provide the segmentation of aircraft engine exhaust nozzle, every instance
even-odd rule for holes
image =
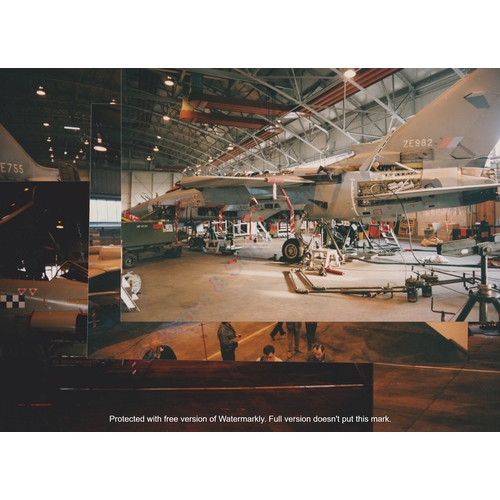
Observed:
[[[63,312],[39,312],[35,311],[31,319],[31,327],[45,332],[49,332],[65,334],[71,334],[79,336],[82,334],[82,330],[86,330],[87,314],[73,311]]]

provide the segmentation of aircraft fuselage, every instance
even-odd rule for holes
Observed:
[[[347,172],[334,181],[326,175],[314,184],[290,191],[289,195],[294,207],[299,208],[302,204],[311,219],[330,219],[355,221],[386,220],[394,220],[406,213],[468,205],[496,199],[498,185],[494,172],[489,169],[474,167],[447,166],[440,162],[440,167],[435,167],[407,170],[400,168],[389,170],[357,172]]]
[[[29,322],[32,328],[39,328],[45,331],[60,332],[66,331],[70,332],[75,330],[77,316],[88,313],[88,297],[87,284],[82,282],[68,280],[57,277],[50,281],[25,280],[13,279],[0,279],[0,320],[3,329],[8,329],[21,323]]]

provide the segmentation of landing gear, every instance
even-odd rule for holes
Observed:
[[[302,243],[296,238],[292,238],[285,241],[282,248],[282,254],[285,261],[291,263],[296,263],[301,260],[304,253],[304,247]]]
[[[343,254],[335,240],[335,236],[330,225],[321,220],[317,223],[313,233],[308,243],[305,243],[299,231],[295,233],[296,237],[286,240],[282,248],[283,260],[289,263],[305,262],[311,259],[313,245],[317,244],[316,236],[320,236],[321,247],[335,249],[340,260],[344,261]],[[302,216],[296,222],[296,227],[300,227],[301,222],[308,215],[304,212]]]

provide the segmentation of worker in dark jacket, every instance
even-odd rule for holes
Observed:
[[[325,351],[325,347],[324,344],[317,343],[313,345],[312,352],[309,356],[308,355],[307,362],[316,362],[323,363],[331,361],[327,358]]]
[[[219,339],[222,358],[224,360],[235,360],[235,351],[238,346],[238,341],[237,339],[241,338],[241,335],[237,335],[232,325],[228,322],[222,322],[219,327],[217,334]]]
[[[162,344],[161,339],[154,339],[150,344],[150,349],[144,354],[143,359],[149,360],[160,359],[167,359],[176,360],[177,358],[173,350],[166,344]]]

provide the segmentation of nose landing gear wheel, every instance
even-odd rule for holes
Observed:
[[[282,250],[283,257],[285,261],[291,263],[295,263],[299,262],[302,258],[304,250],[303,246],[297,238],[292,238],[285,241],[283,245]]]

